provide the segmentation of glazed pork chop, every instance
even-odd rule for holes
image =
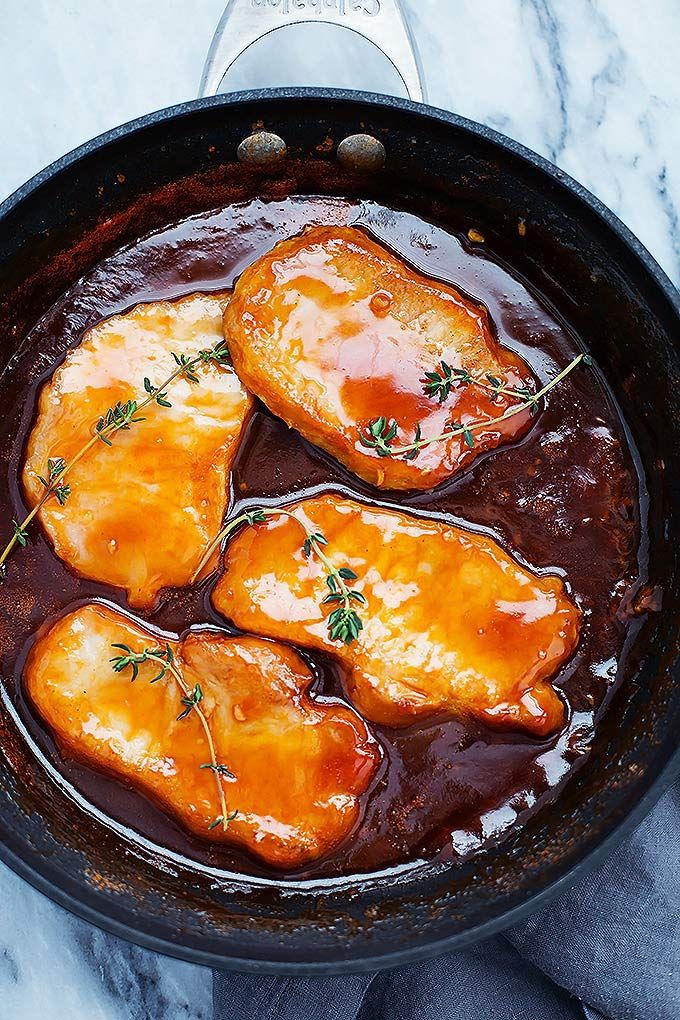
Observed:
[[[486,310],[447,285],[424,277],[355,227],[317,226],[279,244],[243,272],[225,313],[224,328],[236,369],[244,384],[276,415],[367,482],[389,489],[431,489],[470,463],[478,455],[524,435],[531,425],[530,410],[519,411],[501,423],[489,424],[536,391],[536,381],[526,363],[496,340]],[[384,418],[384,432],[397,425],[390,442],[396,450],[417,438],[435,437],[451,427],[476,423],[474,441],[462,434],[422,448],[415,459],[382,456],[372,444],[370,425]]]
[[[79,575],[126,589],[131,607],[150,608],[162,588],[186,585],[199,562],[202,549],[219,528],[228,502],[228,474],[253,402],[231,369],[212,362],[196,368],[197,383],[184,377],[176,379],[167,393],[167,406],[153,404],[143,411],[144,422],[116,432],[108,449],[96,447],[66,475],[71,492],[65,505],[51,498],[40,512],[40,520],[58,556]],[[108,409],[144,394],[144,378],[158,386],[177,367],[172,353],[189,358],[222,342],[222,314],[229,295],[225,294],[194,294],[174,302],[165,301],[139,305],[126,314],[110,317],[86,332],[81,343],[70,351],[40,393],[37,417],[28,441],[23,480],[27,500],[33,507],[45,491],[41,477],[49,480],[49,462],[61,458],[68,462],[91,436],[98,420]]]
[[[518,728],[540,737],[554,732],[564,724],[565,708],[550,680],[576,649],[581,615],[559,576],[535,573],[518,563],[491,538],[432,519],[418,518],[398,510],[377,508],[334,495],[308,499],[288,507],[299,520],[279,515],[237,533],[227,545],[223,572],[213,592],[213,605],[223,616],[243,629],[333,654],[346,670],[348,695],[361,714],[376,723],[404,727],[420,717],[440,712],[477,719],[496,728]],[[337,599],[326,602],[325,569],[317,557],[304,555],[300,520],[310,532],[324,535],[324,554],[336,565],[344,564],[356,578],[350,585],[367,603],[357,607],[363,627],[352,641],[333,640],[327,617],[341,605]]]
[[[191,633],[181,641],[162,639],[111,607],[99,603],[83,606],[58,621],[33,645],[23,676],[30,698],[65,754],[116,777],[148,795],[187,829],[205,839],[242,846],[273,867],[293,869],[322,856],[346,839],[360,815],[360,796],[367,791],[381,754],[362,720],[346,706],[327,699],[319,701],[308,693],[314,676],[299,656],[289,647],[250,637],[232,637],[209,631]],[[171,671],[154,682],[163,665],[154,659],[138,664],[134,683],[131,668],[115,672],[111,659],[127,654],[121,645],[138,655],[147,649],[172,652],[173,662],[193,695],[210,728],[220,772],[211,767],[209,745],[195,708],[189,708]],[[214,823],[221,813],[215,782],[223,783],[229,812],[238,812],[226,826]]]

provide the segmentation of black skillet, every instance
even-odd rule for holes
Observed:
[[[279,89],[205,98],[147,116],[89,142],[38,175],[0,206],[0,333],[5,364],[11,360],[27,332],[57,297],[101,258],[144,233],[201,210],[251,198],[304,193],[364,196],[450,225],[464,209],[468,220],[483,224],[490,245],[564,313],[595,354],[613,388],[642,456],[651,509],[650,579],[663,588],[663,611],[649,617],[634,661],[598,729],[590,760],[555,801],[499,847],[444,873],[421,872],[381,881],[342,880],[321,890],[284,883],[278,888],[160,860],[151,848],[130,843],[78,803],[29,749],[15,722],[8,697],[3,697],[0,736],[0,856],[18,874],[81,917],[135,942],[197,963],[274,972],[338,972],[394,966],[478,940],[519,919],[584,872],[645,815],[675,771],[680,723],[680,384],[680,308],[677,294],[657,264],[617,218],[574,181],[533,153],[482,126],[413,102],[362,93],[312,89]],[[401,16],[392,0],[232,0],[207,65],[204,89],[217,89],[228,64],[256,36],[294,20],[324,20],[344,24],[381,44],[418,98],[417,66]],[[346,144],[341,162],[337,144],[360,131],[381,141],[387,153],[383,170],[376,141]],[[257,138],[236,149],[261,124],[287,143],[287,158],[280,160],[276,140]],[[531,221],[530,244],[517,237],[518,216]]]

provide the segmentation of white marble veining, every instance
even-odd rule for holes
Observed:
[[[118,940],[76,919],[32,889],[3,866],[0,876],[0,1016],[5,1020],[147,1020],[208,1020],[212,1017],[211,996],[211,976],[209,971],[163,957]]]
[[[552,159],[601,197],[642,239],[676,283],[680,281],[680,76],[677,53],[680,36],[680,4],[673,0],[481,0],[407,0],[422,55],[431,102],[493,126]],[[118,0],[113,4],[83,0],[5,0],[0,5],[0,199],[54,158],[91,136],[145,112],[195,96],[203,61],[224,0]],[[209,1020],[211,973],[128,946],[67,915],[0,866],[0,1016],[28,1020],[54,1016],[70,1020]],[[228,77],[228,87],[308,83],[400,91],[395,74],[374,51],[345,32],[317,27],[288,31],[245,56]]]

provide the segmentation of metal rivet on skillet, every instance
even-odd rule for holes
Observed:
[[[258,131],[243,140],[237,148],[237,157],[239,161],[247,164],[263,166],[270,166],[280,163],[285,159],[287,151],[286,144],[281,137],[273,133],[265,131]]]
[[[384,166],[386,159],[385,145],[373,136],[365,134],[356,134],[346,138],[338,145],[337,156],[340,163],[347,169],[369,172],[374,172],[379,170]]]

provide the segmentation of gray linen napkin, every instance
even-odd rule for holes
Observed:
[[[530,1020],[680,1020],[680,785],[668,790],[632,836],[579,885],[504,934],[462,952],[377,974],[329,978],[277,978],[216,972],[214,976],[214,1020]]]

